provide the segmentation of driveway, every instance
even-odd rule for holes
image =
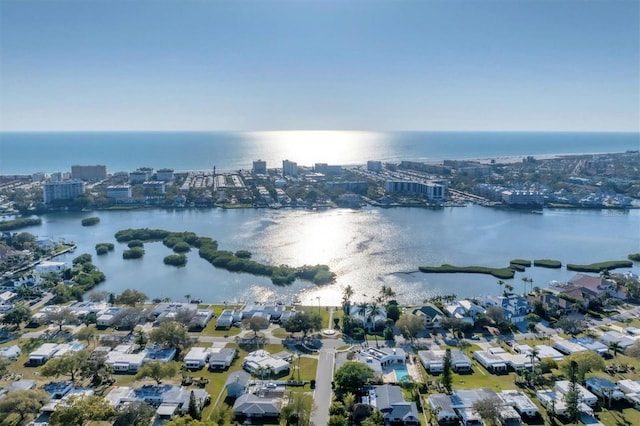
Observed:
[[[317,426],[323,426],[328,424],[329,416],[329,411],[332,394],[331,383],[333,379],[333,374],[335,354],[335,349],[331,348],[324,348],[320,350],[316,381],[316,387],[314,393],[315,409],[312,413],[311,418],[311,424]]]

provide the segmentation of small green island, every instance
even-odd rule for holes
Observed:
[[[607,261],[581,265],[582,264],[567,264],[567,270],[570,270],[580,272],[589,272],[598,273],[602,271],[615,269],[622,268],[628,268],[633,266],[633,262],[630,260],[619,260],[617,261]]]
[[[281,286],[290,285],[297,279],[307,280],[319,285],[330,283],[335,280],[335,273],[331,272],[327,265],[305,265],[298,267],[293,267],[286,265],[273,266],[260,263],[251,259],[251,253],[245,249],[234,252],[219,249],[217,241],[207,237],[201,237],[192,232],[174,232],[158,229],[139,228],[118,231],[115,235],[116,240],[121,243],[130,243],[134,241],[139,241],[144,243],[161,241],[167,247],[171,249],[178,255],[182,254],[193,249],[198,249],[199,256],[209,262],[212,266],[234,272],[242,272],[260,276],[268,276],[274,285]],[[137,253],[129,253],[135,250],[142,250],[138,257],[144,256],[144,249],[136,246],[123,252],[123,258],[137,258],[125,256],[132,256]],[[166,262],[169,257],[172,262],[178,262],[178,258],[167,256],[164,263],[174,265]],[[186,256],[183,261],[186,265]]]
[[[0,221],[0,232],[9,231],[31,226],[39,225],[42,223],[42,219],[38,218],[19,218],[15,219]]]
[[[548,268],[557,269],[562,267],[562,262],[558,261],[559,260],[545,259],[536,259],[533,264],[537,267],[541,267]]]
[[[123,259],[138,259],[143,257],[145,253],[145,250],[141,247],[133,247],[133,248],[123,251]]]
[[[100,221],[100,219],[101,218],[93,216],[95,217],[90,217],[82,219],[81,222],[82,226],[92,226],[97,225]]]
[[[164,264],[178,267],[182,267],[186,265],[187,263],[187,257],[183,254],[173,254],[166,256],[163,260]]]
[[[512,279],[515,274],[514,269],[509,267],[503,268],[495,268],[479,266],[470,266],[462,267],[446,264],[439,266],[420,266],[418,271],[425,273],[466,273],[489,274],[500,279]]]
[[[114,250],[114,244],[110,243],[98,243],[100,244],[96,244],[95,248],[97,256],[98,255],[103,255],[108,253],[109,252]]]

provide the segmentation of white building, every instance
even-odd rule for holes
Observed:
[[[578,352],[586,351],[587,349],[583,346],[575,342],[567,340],[557,336],[553,336],[554,343],[553,344],[553,348],[564,354],[569,355]]]
[[[283,160],[283,165],[282,176],[285,177],[297,177],[298,175],[298,167],[296,162],[291,161],[287,160]]]
[[[362,350],[359,355],[359,361],[366,364],[368,366],[377,374],[384,374],[388,368],[394,365],[404,365],[406,361],[406,352],[401,348],[388,348],[367,348]]]
[[[114,321],[119,314],[124,310],[119,307],[112,307],[101,313],[97,318],[96,325],[100,327],[109,327],[113,325]]]
[[[290,369],[290,363],[285,360],[273,357],[265,350],[258,350],[248,354],[245,358],[242,367],[247,371],[254,374],[258,374],[261,369],[265,369],[270,370],[272,374],[277,375]]]
[[[66,262],[43,261],[36,265],[35,269],[36,283],[40,284],[44,281],[43,276],[52,273],[59,275],[66,269]]]
[[[237,350],[233,348],[211,348],[210,356],[208,360],[209,370],[223,370],[230,367],[237,355]]]
[[[209,360],[210,352],[211,348],[197,347],[192,347],[189,351],[184,357],[185,366],[189,369],[195,370],[203,368]]]
[[[173,182],[174,180],[174,170],[172,169],[167,168],[163,168],[156,171],[156,178],[158,181],[169,182]]]
[[[43,198],[45,204],[49,204],[54,201],[59,200],[72,200],[85,193],[85,182],[78,180],[68,180],[64,181],[48,182],[43,185]]]
[[[370,160],[368,161],[367,162],[367,170],[373,172],[380,172],[382,169],[382,162],[380,161],[376,161]]]
[[[445,310],[448,316],[462,320],[462,321],[473,325],[475,323],[475,319],[478,315],[486,313],[486,309],[468,300],[461,300],[445,306]]]
[[[581,401],[592,407],[596,405],[598,401],[598,397],[579,384],[576,384],[576,390],[580,393]],[[570,391],[570,382],[566,380],[561,381],[556,381],[554,387],[555,390],[565,395]]]
[[[537,407],[529,397],[525,393],[515,390],[506,390],[498,393],[498,395],[502,401],[516,409],[520,415],[528,416],[529,417],[534,417],[538,415],[539,411]]]
[[[445,350],[424,350],[418,352],[418,355],[422,364],[429,373],[441,373],[444,369],[444,359],[446,352]],[[471,371],[472,364],[471,359],[459,350],[451,350],[451,355],[452,369],[457,372],[466,372]]]
[[[108,186],[106,190],[106,197],[112,199],[127,199],[132,197],[132,190],[130,185],[114,185],[112,186]]]
[[[623,399],[625,395],[616,384],[605,378],[593,377],[585,380],[585,387],[594,394],[602,398],[612,399],[617,401]]]

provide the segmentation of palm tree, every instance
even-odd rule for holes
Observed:
[[[385,304],[390,300],[396,297],[396,294],[393,289],[389,286],[383,285],[380,291],[379,301],[384,303]]]
[[[188,304],[191,299],[191,294],[185,294],[185,296],[184,296],[186,300],[186,301]]]
[[[367,315],[367,322],[371,322],[373,327],[375,326],[375,317],[381,314],[382,314],[382,310],[380,306],[375,302],[372,302],[369,306],[369,311]],[[374,332],[374,336],[376,343],[376,347],[378,347],[377,336]]]
[[[617,357],[617,352],[622,349],[622,348],[619,342],[615,341],[611,341],[609,344],[608,349],[611,351],[613,351],[614,357]]]
[[[349,309],[351,304],[350,301],[354,294],[354,291],[351,285],[347,285],[344,290],[343,293],[343,308],[347,308],[345,310],[347,315],[349,314],[350,309]]]
[[[500,289],[499,294],[499,295],[502,294],[502,287],[504,286],[505,282],[502,280],[498,280],[497,283],[498,284]]]
[[[367,332],[366,328],[367,314],[367,308],[369,307],[369,303],[365,301],[358,303],[357,306],[359,308],[359,312],[363,319],[363,325],[365,329],[364,337],[365,339],[365,346],[367,343]]]
[[[535,358],[537,358],[539,354],[539,351],[534,347],[531,351],[529,355],[531,359],[531,380],[532,380],[534,376],[535,362]]]
[[[511,284],[506,283],[505,286],[505,290],[504,295],[506,296],[511,295],[514,288]]]
[[[523,289],[523,296],[525,296],[527,292],[526,291],[526,287],[527,283],[533,282],[532,278],[524,277],[522,279],[524,288]]]

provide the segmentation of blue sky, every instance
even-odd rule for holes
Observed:
[[[278,130],[282,129],[640,131],[640,3],[636,0],[454,0],[388,1],[366,0],[341,1],[75,0],[0,0],[0,130]]]

